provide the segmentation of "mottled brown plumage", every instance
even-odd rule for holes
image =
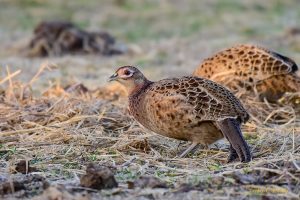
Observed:
[[[237,98],[225,88],[220,85],[209,80],[197,77],[186,77],[166,79],[155,82],[148,81],[136,67],[126,66],[118,69],[114,75],[110,77],[110,80],[116,80],[122,84],[127,88],[129,95],[129,104],[130,112],[138,122],[147,128],[159,134],[172,138],[183,140],[192,141],[193,145],[186,153],[199,144],[209,145],[224,137],[224,134],[231,144],[231,154],[229,160],[234,160],[238,155],[241,161],[247,162],[251,160],[250,152],[247,144],[243,139],[240,128],[240,123],[248,121],[249,116]]]
[[[277,53],[264,48],[253,45],[239,45],[219,52],[211,57],[204,60],[201,65],[197,67],[193,74],[193,75],[210,79],[228,87],[232,92],[236,92],[240,90],[240,88],[245,88],[248,95],[258,93],[261,99],[265,98],[269,101],[274,102],[278,100],[285,92],[295,92],[300,91],[300,78],[296,73],[300,73],[298,67],[295,62],[291,59]]]

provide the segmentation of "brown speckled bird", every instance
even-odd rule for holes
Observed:
[[[295,62],[291,59],[277,53],[261,47],[253,45],[238,45],[219,52],[213,56],[204,60],[201,65],[197,67],[193,74],[195,76],[203,77],[219,83],[229,88],[232,92],[237,93],[241,88],[245,88],[246,94],[258,94],[261,100],[266,99],[271,102],[275,102],[286,92],[296,92],[300,91],[300,71]]]
[[[246,122],[249,116],[238,99],[228,90],[222,86],[212,81],[202,78],[189,76],[185,77],[165,79],[155,82],[149,81],[137,68],[130,66],[125,66],[120,68],[108,79],[111,81],[117,81],[125,86],[129,95],[129,108],[130,112],[138,122],[150,130],[164,136],[181,140],[191,141],[192,145],[187,150],[181,154],[181,158],[194,149],[200,144],[208,145],[213,143],[225,136],[230,142],[230,154],[228,160],[229,162],[238,158],[243,162],[249,162],[251,158],[250,150],[242,135],[240,124]]]

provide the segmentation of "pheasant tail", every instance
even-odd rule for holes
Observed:
[[[246,142],[243,137],[240,127],[240,126],[237,120],[232,118],[228,118],[217,122],[217,123],[219,127],[224,135],[228,140],[233,148],[236,152],[231,152],[232,155],[237,154],[242,163],[243,162],[250,162],[251,160],[251,155],[250,150]]]

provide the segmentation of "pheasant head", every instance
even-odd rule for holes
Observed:
[[[118,68],[115,73],[111,76],[110,76],[108,81],[116,81],[122,84],[126,88],[129,95],[132,94],[142,88],[150,82],[136,67],[130,66],[124,66],[119,68]]]

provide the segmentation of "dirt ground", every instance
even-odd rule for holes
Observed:
[[[247,101],[260,114],[259,118],[251,120],[243,126],[243,132],[252,149],[254,160],[249,164],[234,163],[226,164],[228,145],[227,141],[221,141],[209,149],[202,149],[184,159],[175,158],[177,154],[186,148],[188,144],[160,136],[146,130],[135,122],[128,114],[126,108],[126,96],[118,85],[109,85],[106,81],[118,66],[127,65],[137,65],[150,80],[191,74],[194,68],[206,57],[220,50],[241,43],[259,44],[288,56],[300,63],[300,8],[298,0],[274,1],[247,0],[239,1],[229,0],[219,1],[215,0],[199,1],[195,0],[183,1],[178,0],[168,1],[108,0],[92,1],[75,0],[71,1],[47,0],[0,0],[0,194],[1,198],[12,199],[175,199],[299,199],[300,191],[300,123],[299,104],[294,105],[288,104],[272,105]],[[126,52],[121,55],[106,56],[97,54],[82,54],[34,58],[24,57],[24,50],[33,35],[33,29],[41,20],[58,20],[58,19],[71,21],[83,29],[90,31],[107,31],[116,38],[117,46]],[[118,186],[111,189],[97,190],[81,186],[80,181],[89,163],[106,166],[114,176]],[[143,176],[159,179],[140,182]],[[80,82],[88,89],[82,89]],[[281,115],[280,121],[274,116]]]

